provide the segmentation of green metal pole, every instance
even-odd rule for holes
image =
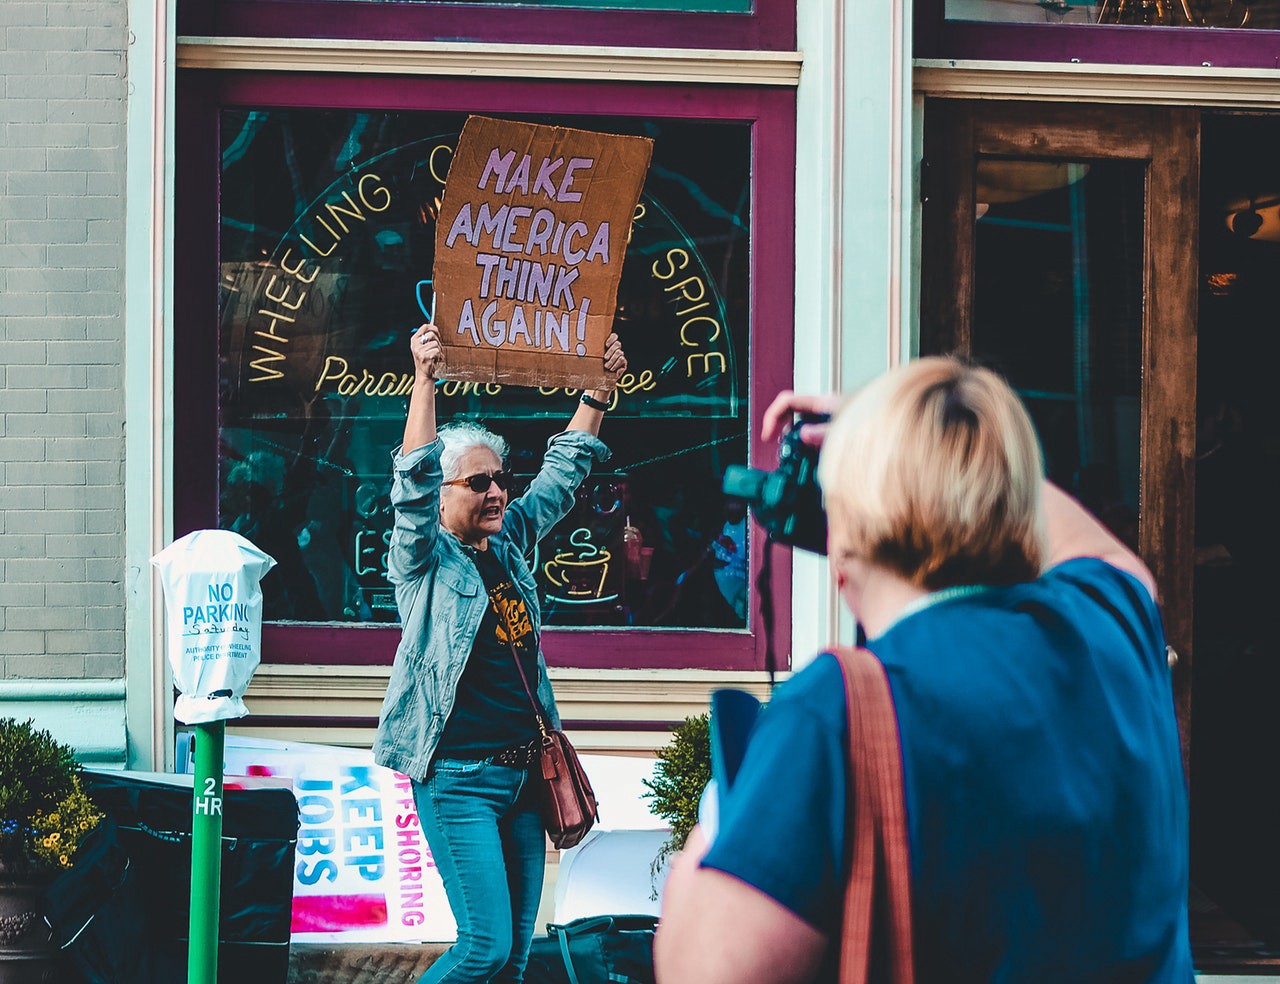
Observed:
[[[195,725],[195,748],[192,835],[192,866],[189,935],[188,984],[216,984],[219,928],[224,748],[225,722]]]

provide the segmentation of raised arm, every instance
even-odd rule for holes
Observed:
[[[612,384],[605,388],[586,391],[583,395],[601,406],[592,406],[585,402],[580,402],[566,429],[567,430],[585,431],[593,435],[598,435],[605,411],[600,408],[609,406],[614,387]],[[617,334],[612,332],[606,341],[604,364],[605,370],[612,375],[615,383],[617,378],[627,368],[627,361]]]
[[[1043,485],[1043,501],[1046,531],[1045,569],[1067,560],[1080,557],[1094,557],[1131,574],[1144,584],[1154,599],[1157,592],[1153,576],[1142,560],[1117,539],[1079,503],[1047,480]],[[762,436],[768,439],[779,433],[795,412],[804,411],[834,413],[843,403],[841,394],[805,395],[783,390],[764,413]],[[825,440],[827,424],[810,424],[803,427],[801,435],[805,443],[820,447]]]
[[[529,553],[537,542],[574,507],[576,489],[589,473],[594,462],[607,460],[610,451],[597,437],[604,414],[602,409],[580,402],[564,432],[552,437],[540,468],[525,493],[511,503],[504,518],[503,531],[522,553]],[[606,341],[604,368],[615,378],[626,369],[627,361],[617,334],[611,334]],[[586,391],[585,396],[603,406],[608,406],[612,392],[610,387]]]
[[[439,534],[439,518],[441,483],[440,452],[436,431],[434,377],[442,354],[435,325],[423,325],[412,336],[410,346],[415,368],[415,380],[408,409],[402,446],[393,456],[392,504],[394,508],[394,523],[388,553],[388,579],[396,585],[408,582],[427,566]]]
[[[410,346],[414,364],[415,378],[407,414],[401,453],[407,454],[436,440],[435,375],[442,358],[442,349],[437,328],[432,324],[423,324],[411,338]]]
[[[1157,594],[1155,580],[1145,563],[1109,531],[1079,503],[1052,483],[1045,480],[1042,491],[1046,533],[1045,569],[1068,560],[1081,557],[1098,558],[1116,568],[1131,574],[1144,584],[1154,599]]]

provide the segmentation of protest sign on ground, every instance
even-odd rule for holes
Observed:
[[[297,943],[368,942],[453,942],[457,929],[435,861],[422,830],[409,777],[374,764],[370,750],[257,738],[231,733],[225,737],[225,789],[288,785],[298,798],[299,816],[293,890],[291,940]],[[653,760],[628,756],[582,754],[581,759],[603,806],[601,823],[580,849],[592,844],[587,861],[575,861],[574,889],[555,890],[555,910],[578,913],[616,888],[617,905],[643,887],[649,893],[650,840],[611,836],[600,841],[601,834],[655,832],[660,842],[667,834],[665,821],[653,814],[642,781],[652,777]],[[190,733],[177,735],[176,771],[191,772],[195,764]],[[619,852],[626,844],[644,844],[640,854],[620,859]],[[188,776],[168,776],[168,781],[191,783]],[[547,875],[550,886],[558,869],[552,868]],[[565,854],[577,857],[585,851],[576,849]]]
[[[369,750],[273,741],[228,735],[225,747],[226,774],[289,779],[300,804],[291,935],[294,942],[384,942],[452,941],[456,934],[455,923],[418,817],[409,778],[374,764]]]
[[[437,227],[433,280],[436,297],[435,316],[445,348],[444,377],[461,381],[596,388],[608,382],[603,366],[605,341],[612,328],[621,269],[632,220],[653,151],[651,139],[471,116],[464,127],[451,164]]]

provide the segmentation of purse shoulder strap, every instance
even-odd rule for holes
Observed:
[[[503,621],[506,632],[508,647],[511,653],[521,680],[525,692],[530,702],[540,733],[544,740],[547,738],[548,732],[545,721],[545,715],[540,703],[535,696],[529,684],[514,643],[515,633],[511,620],[507,614],[500,608],[491,594],[490,599],[490,605],[497,617]]]
[[[540,702],[535,697],[530,687],[518,654],[509,636],[508,644],[521,680],[525,692],[530,702],[539,731],[544,740],[548,737],[548,732]]]
[[[839,661],[845,678],[849,737],[849,801],[852,824],[852,840],[845,892],[839,979],[842,984],[868,984],[874,962],[877,979],[896,984],[912,984],[914,977],[911,917],[909,849],[903,783],[901,750],[896,713],[883,665],[866,649],[832,649]]]

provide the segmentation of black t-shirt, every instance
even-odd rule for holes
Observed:
[[[455,703],[436,752],[436,758],[485,758],[507,748],[532,740],[538,733],[535,717],[514,661],[507,636],[512,633],[530,689],[537,693],[537,631],[511,577],[490,550],[469,550],[489,594],[489,603],[458,686]]]

